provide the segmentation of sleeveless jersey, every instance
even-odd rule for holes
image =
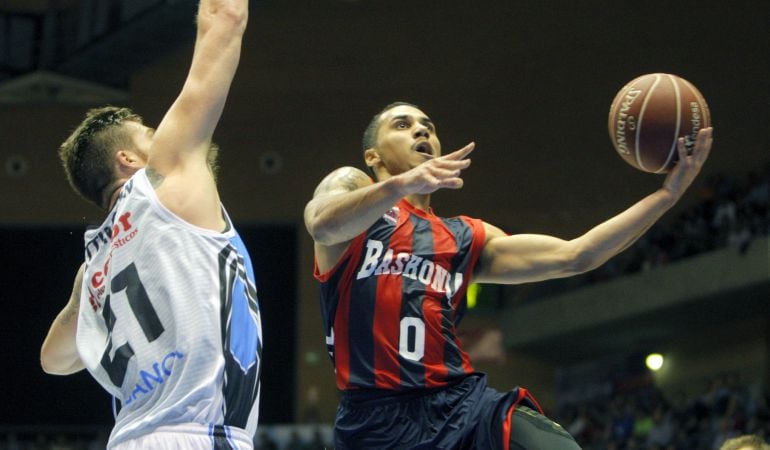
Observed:
[[[321,275],[316,267],[315,276],[321,283],[321,307],[328,350],[335,368],[337,387],[341,390],[368,388],[400,390],[443,386],[474,371],[468,357],[462,349],[455,330],[466,310],[466,291],[484,242],[483,221],[466,217],[442,218],[416,208],[406,200],[402,200],[366,231],[354,239],[337,265],[327,273]]]
[[[110,445],[146,434],[161,426],[177,425],[185,432],[211,436],[212,448],[249,448],[257,425],[262,341],[260,316],[251,260],[245,247],[226,214],[227,231],[221,233],[193,226],[172,213],[161,204],[144,171],[140,169],[123,187],[116,204],[103,225],[85,233],[85,269],[81,294],[76,346],[89,373],[122,404],[110,440]]]

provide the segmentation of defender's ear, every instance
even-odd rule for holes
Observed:
[[[137,169],[143,167],[146,163],[145,159],[141,155],[136,152],[129,150],[119,150],[115,155],[116,161],[120,168],[132,168]]]

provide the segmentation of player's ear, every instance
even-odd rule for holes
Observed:
[[[364,156],[365,162],[368,167],[372,168],[382,161],[379,154],[374,148],[370,148],[364,151]]]
[[[129,150],[118,150],[115,155],[116,161],[120,168],[140,168],[144,166],[146,161],[139,153]]]

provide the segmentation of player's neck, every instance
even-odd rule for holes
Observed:
[[[425,211],[429,211],[430,205],[430,194],[413,194],[406,197],[406,200],[410,202],[413,206],[417,208]]]
[[[107,211],[111,211],[115,205],[117,201],[122,190],[123,185],[125,184],[127,180],[120,180],[111,187],[112,191],[109,198],[109,202],[107,207]]]

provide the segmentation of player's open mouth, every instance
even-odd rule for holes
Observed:
[[[415,151],[419,153],[425,154],[431,156],[433,156],[433,152],[430,143],[426,141],[422,141],[422,142],[417,143],[414,148]]]

